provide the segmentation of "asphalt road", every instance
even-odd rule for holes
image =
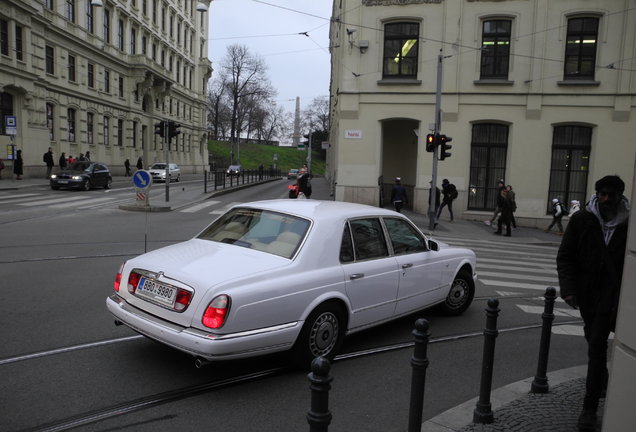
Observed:
[[[305,372],[288,368],[285,355],[213,364],[197,370],[192,358],[139,336],[125,327],[116,327],[104,305],[119,265],[129,257],[194,236],[229,204],[265,198],[284,198],[286,182],[274,182],[214,198],[215,204],[159,214],[121,211],[114,201],[104,206],[66,209],[58,203],[43,204],[56,192],[43,189],[36,192],[40,205],[18,207],[20,191],[0,193],[0,269],[3,297],[0,307],[0,373],[2,377],[0,400],[0,431],[38,430],[141,431],[205,430],[224,431],[308,431],[306,415],[310,405],[309,383]],[[500,299],[499,334],[497,341],[493,389],[535,374],[540,331],[541,292],[527,287],[532,275],[523,275],[504,265],[500,272],[514,289],[479,282],[475,304],[461,317],[445,317],[428,310],[348,338],[331,371],[330,408],[334,416],[329,431],[403,431],[407,429],[409,405],[413,324],[419,316],[430,320],[431,338],[423,415],[424,420],[479,394],[486,300],[494,296]],[[486,262],[516,258],[521,262],[548,263],[557,250],[548,247],[535,250],[509,243],[498,245],[468,242]],[[574,334],[554,334],[549,367],[553,370],[581,364],[581,358],[571,353],[585,353],[584,339]],[[104,191],[89,191],[85,199],[98,199]],[[557,316],[557,322],[574,320],[569,316]],[[446,242],[466,243],[449,235]]]

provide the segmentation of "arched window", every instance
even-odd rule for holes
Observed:
[[[584,204],[587,200],[587,185],[589,170],[592,127],[584,126],[567,125],[555,127],[553,135],[550,182],[546,206],[546,214],[551,212],[553,198],[559,198],[563,204],[568,204],[572,200],[577,200]]]
[[[509,127],[503,124],[485,123],[473,124],[472,130],[471,151],[470,180],[468,206],[468,210],[493,210],[496,206],[496,200],[498,192],[497,185],[499,180],[505,180],[508,132]]]

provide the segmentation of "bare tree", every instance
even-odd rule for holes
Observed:
[[[311,131],[316,131],[327,132],[329,129],[329,100],[328,96],[320,96],[314,98],[309,106],[303,111],[304,122]]]
[[[207,123],[208,129],[212,129],[212,133],[214,140],[227,135],[228,123],[231,116],[227,103],[227,88],[226,83],[222,77],[218,80],[212,81],[208,87],[208,106]]]

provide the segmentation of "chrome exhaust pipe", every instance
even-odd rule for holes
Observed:
[[[197,357],[194,363],[196,368],[199,369],[208,365],[212,362],[210,361],[200,357]]]

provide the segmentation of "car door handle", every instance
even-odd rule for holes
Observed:
[[[364,273],[353,273],[355,274],[351,274],[350,277],[351,280],[359,279],[364,277]]]
[[[402,269],[405,269],[410,268],[414,265],[411,263],[407,263],[409,264],[404,264],[402,265]]]

